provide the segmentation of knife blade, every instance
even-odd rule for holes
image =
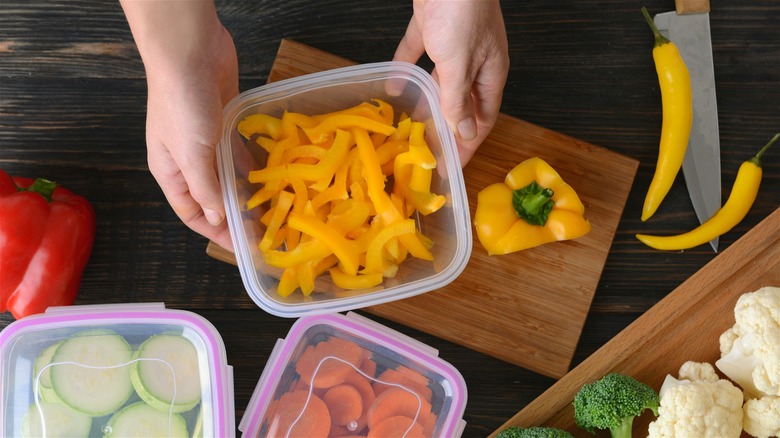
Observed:
[[[683,162],[682,168],[686,184],[695,212],[700,223],[705,222],[721,208],[721,177],[719,132],[714,69],[709,19],[709,0],[676,0],[676,10],[658,14],[654,17],[654,21],[660,32],[676,45],[690,73],[692,93],[693,117],[689,143]],[[709,242],[714,251],[718,251],[718,237]]]

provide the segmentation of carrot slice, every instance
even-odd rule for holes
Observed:
[[[319,397],[312,393],[301,390],[285,393],[276,403],[272,418],[268,419],[270,425],[268,436],[302,437],[309,438],[326,438],[330,432],[331,421],[327,406]]]
[[[420,438],[425,436],[424,431],[422,426],[409,417],[401,415],[396,415],[385,418],[374,427],[369,429],[368,438]]]
[[[365,435],[360,435],[353,433],[345,426],[331,424],[331,428],[329,434],[329,438],[359,438],[362,436],[364,437]]]
[[[311,382],[315,388],[328,388],[343,383],[361,360],[363,356],[363,349],[356,344],[340,338],[333,337],[314,345],[308,346],[301,355],[296,363],[295,368],[304,382]]]
[[[360,363],[358,368],[362,371],[369,376],[376,376],[377,364],[369,355],[364,355],[364,356]]]
[[[429,402],[432,400],[432,391],[427,385],[427,381],[425,377],[408,368],[400,365],[397,369],[387,369],[380,374],[377,378],[380,382],[374,382],[373,387],[377,396],[389,389],[397,387],[388,384],[396,384],[401,385],[414,392]],[[387,384],[381,383],[386,381]]]
[[[369,408],[374,402],[376,398],[373,388],[369,380],[357,371],[355,371],[349,375],[345,382],[347,384],[351,385],[360,393],[363,404],[363,410],[352,429],[351,433],[358,433],[362,431],[367,424],[367,419]]]
[[[393,387],[379,394],[376,399],[369,409],[368,413],[367,422],[370,430],[372,430],[383,420],[389,417],[401,415],[414,419],[424,424],[422,420],[429,416],[431,409],[431,405],[428,401],[412,392],[402,388],[397,387]]]
[[[363,413],[363,400],[360,392],[354,386],[344,383],[332,387],[327,390],[323,396],[323,400],[328,408],[331,418],[332,424],[339,425],[357,427],[357,421]]]

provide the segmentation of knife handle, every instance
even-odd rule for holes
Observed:
[[[676,12],[679,15],[688,14],[710,12],[710,4],[709,0],[675,0]]]

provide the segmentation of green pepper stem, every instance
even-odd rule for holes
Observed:
[[[540,186],[536,181],[532,181],[529,185],[521,189],[513,190],[513,197],[512,201],[516,214],[530,224],[535,225],[545,225],[549,215],[554,205],[552,198],[554,194],[553,190]]]
[[[17,186],[17,191],[28,191],[35,192],[43,196],[48,202],[52,202],[52,195],[55,190],[57,186],[57,183],[52,181],[41,178],[37,178],[30,186],[26,188],[22,188]]]
[[[671,43],[671,41],[662,35],[658,29],[646,8],[647,7],[642,7],[641,10],[654,35],[655,41],[655,47],[657,47],[666,44]]]
[[[774,134],[774,136],[756,155],[756,156],[751,158],[749,161],[759,167],[761,167],[761,159],[763,155],[780,137],[780,133]]]

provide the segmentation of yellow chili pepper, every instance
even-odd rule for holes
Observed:
[[[675,44],[660,34],[647,10],[643,6],[642,11],[654,34],[655,40],[653,55],[660,87],[662,102],[662,127],[658,158],[654,175],[646,196],[640,220],[645,221],[653,215],[669,191],[681,167],[688,144],[693,116],[690,77],[688,70]]]
[[[635,235],[638,239],[650,247],[661,250],[680,250],[692,248],[708,242],[713,239],[727,232],[737,225],[747,214],[756,199],[762,177],[761,158],[765,151],[780,137],[779,132],[760,150],[756,156],[742,163],[738,171],[732,190],[726,203],[709,219],[698,227],[686,233],[673,236],[660,236],[640,234]]]
[[[590,222],[584,218],[584,206],[575,192],[550,165],[538,157],[533,157],[520,163],[507,174],[504,182],[492,184],[479,192],[475,217],[475,225],[479,241],[491,255],[505,254],[529,248],[550,242],[578,238],[591,230]]]

